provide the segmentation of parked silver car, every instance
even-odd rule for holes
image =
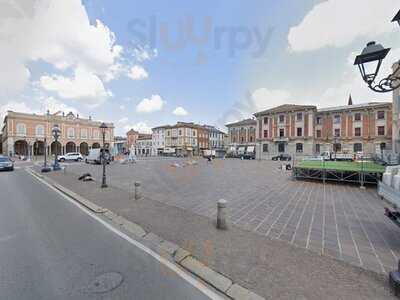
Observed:
[[[0,155],[0,170],[4,170],[13,171],[14,169],[14,163],[8,156],[4,156]]]

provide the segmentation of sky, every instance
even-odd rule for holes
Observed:
[[[5,0],[0,2],[0,102],[0,121],[8,110],[36,113],[71,111],[81,116],[114,123],[116,135],[123,135],[131,128],[144,132],[151,132],[152,127],[183,121],[214,125],[224,130],[224,124],[249,117],[255,112],[286,103],[315,105],[319,107],[346,105],[350,93],[355,104],[376,101],[391,101],[391,94],[378,94],[368,90],[353,62],[368,41],[376,41],[392,49],[382,67],[382,76],[389,74],[391,65],[400,58],[400,25],[389,22],[400,8],[399,0],[254,0],[247,3],[237,0],[170,1],[104,0]]]

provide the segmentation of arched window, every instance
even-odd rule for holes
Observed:
[[[37,137],[43,137],[45,134],[45,130],[43,125],[37,125],[35,129],[35,133]]]
[[[26,135],[26,125],[23,123],[17,123],[16,127],[17,133],[17,135],[24,136]]]
[[[74,138],[75,136],[75,129],[73,128],[68,128],[67,133],[67,137],[70,138]]]

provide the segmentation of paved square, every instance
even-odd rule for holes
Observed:
[[[396,268],[400,253],[400,229],[384,216],[384,204],[373,187],[361,191],[357,186],[337,184],[324,184],[317,182],[296,181],[292,180],[289,173],[278,168],[279,163],[270,161],[243,161],[235,159],[216,160],[211,163],[199,158],[198,164],[181,167],[186,160],[174,159],[148,158],[129,165],[113,164],[107,167],[109,185],[133,192],[133,183],[137,180],[142,182],[143,192],[146,197],[172,205],[212,218],[216,218],[216,201],[221,198],[228,200],[231,222],[243,228],[269,237],[283,240],[298,246],[382,273],[385,273]],[[87,171],[100,180],[101,166],[81,164],[69,164],[66,171],[80,174]]]

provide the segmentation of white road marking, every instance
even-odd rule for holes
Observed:
[[[117,229],[113,226],[85,208],[75,201],[60,191],[55,188],[44,180],[35,175],[35,174],[28,171],[31,175],[43,184],[47,186],[54,191],[73,204],[79,208],[88,215],[100,223],[112,232],[116,234],[125,240],[151,256],[159,262],[176,273],[176,274],[196,288],[205,295],[211,299],[215,299],[222,300],[224,299],[202,283],[191,276],[182,270],[177,266],[161,256],[155,252]]]
[[[16,234],[11,234],[13,235],[9,235],[1,237],[0,238],[0,242],[5,242],[10,240],[16,238]]]

